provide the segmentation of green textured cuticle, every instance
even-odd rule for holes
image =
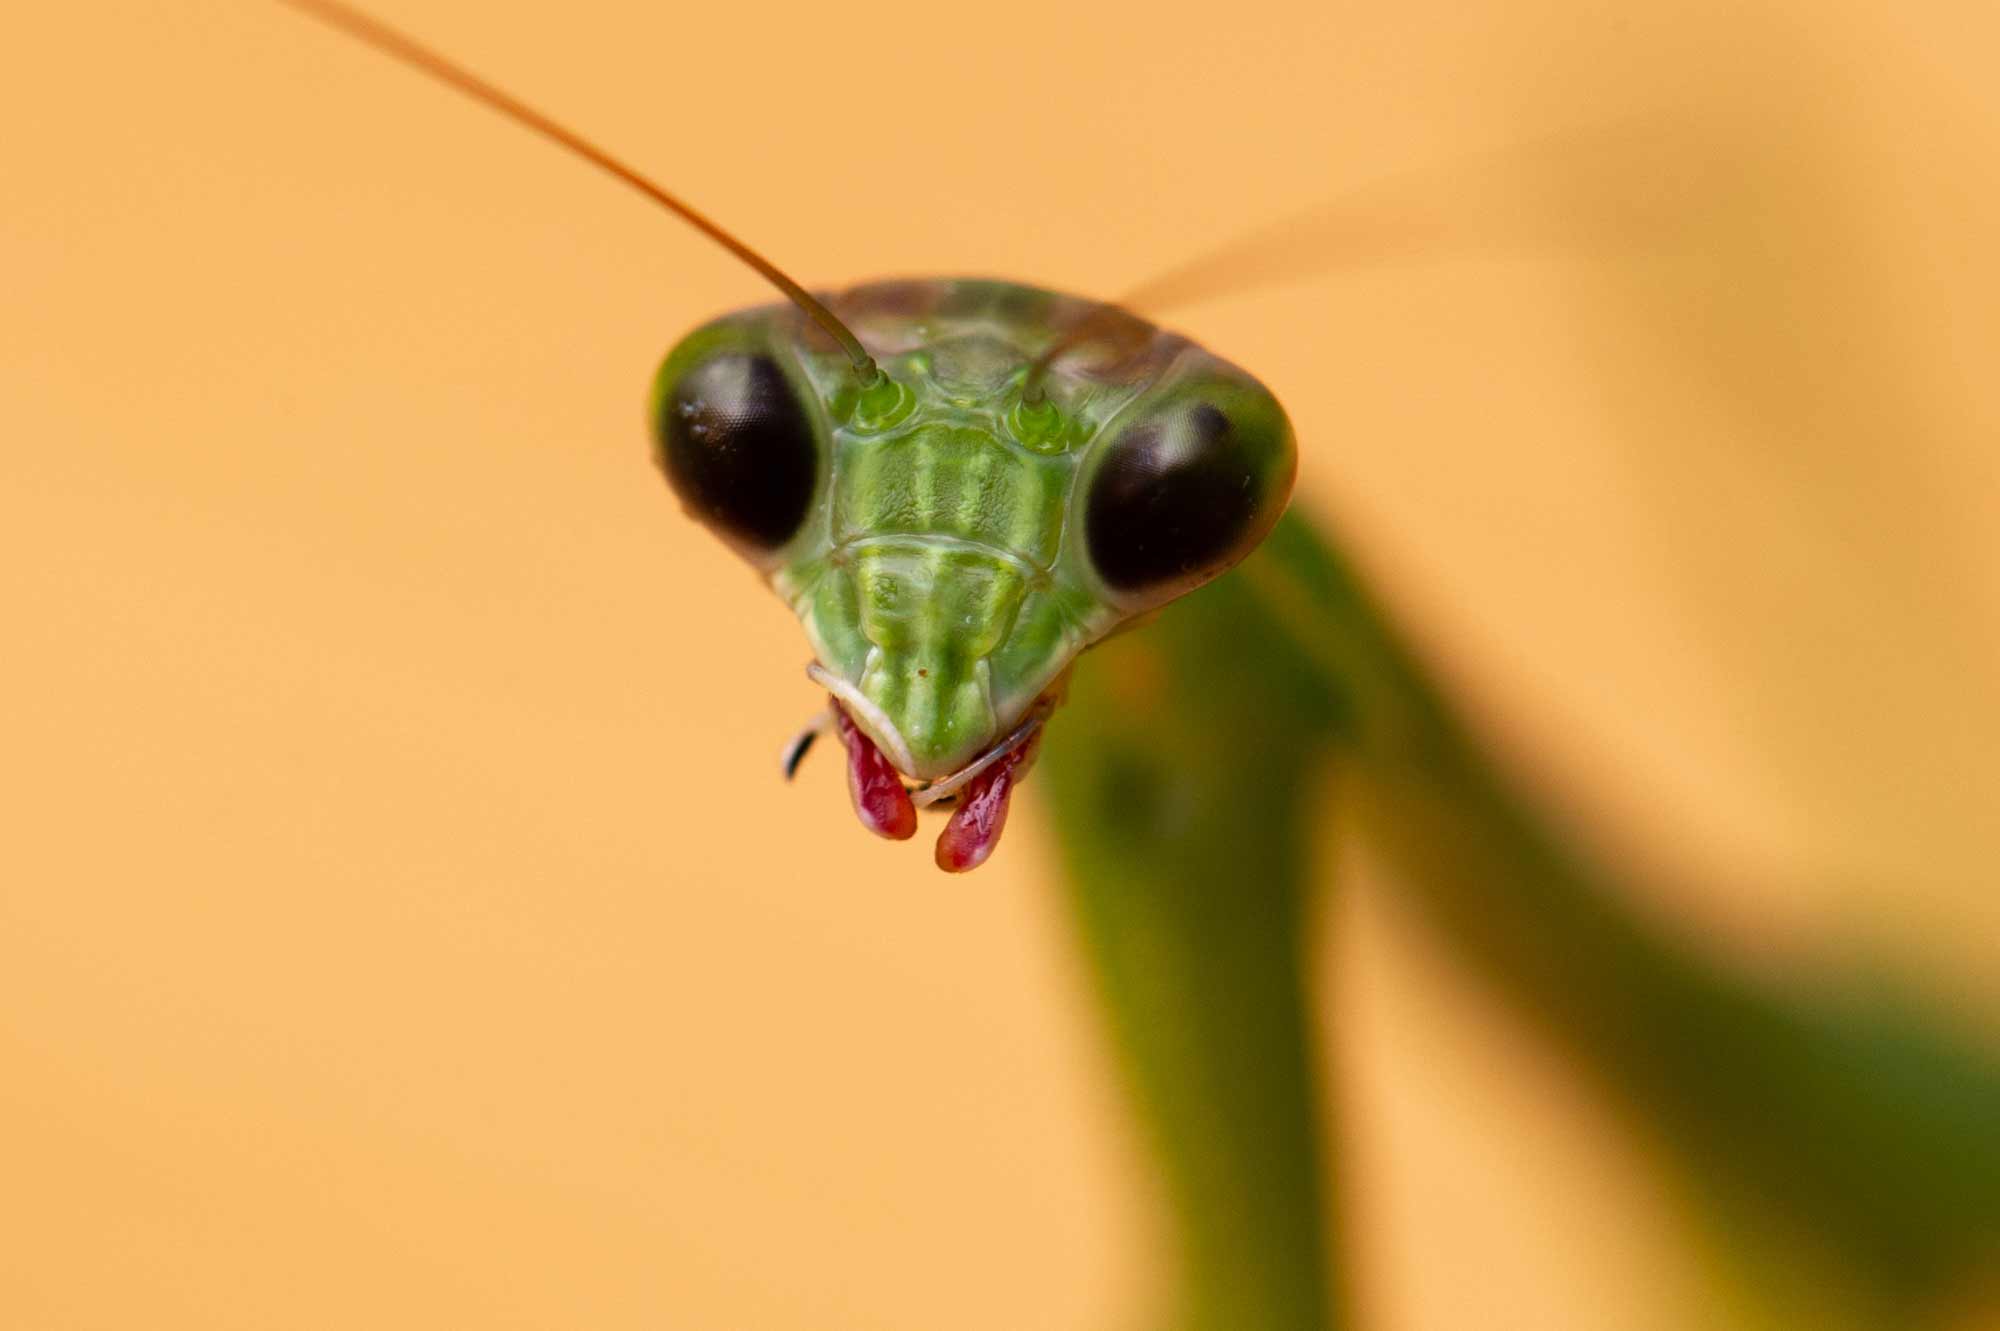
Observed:
[[[861,389],[854,404],[851,424],[858,430],[877,432],[891,428],[909,417],[917,405],[916,394],[905,384],[885,371],[873,384]]]
[[[1052,401],[1044,397],[1031,403],[1022,397],[1016,400],[1007,417],[1007,426],[1014,438],[1024,446],[1036,451],[1051,453],[1064,451],[1068,444],[1062,413]]]

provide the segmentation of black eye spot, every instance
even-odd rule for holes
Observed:
[[[818,452],[810,419],[774,360],[764,355],[728,353],[713,356],[688,369],[665,397],[655,427],[667,480],[695,518],[725,535],[763,550],[775,549],[794,537],[804,520],[818,479]]]
[[[1100,576],[1115,590],[1132,591],[1199,582],[1231,560],[1251,528],[1263,497],[1257,471],[1224,412],[1203,402],[1163,418],[1134,424],[1115,440],[1091,483],[1085,514],[1085,546]]]

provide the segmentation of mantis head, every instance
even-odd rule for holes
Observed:
[[[889,836],[912,834],[915,805],[958,800],[961,819],[995,783],[1017,781],[1070,663],[1088,646],[1228,570],[1263,539],[1286,504],[1296,464],[1292,430],[1275,398],[1249,375],[1188,341],[1109,306],[1013,284],[964,280],[869,283],[824,302],[868,350],[875,377],[861,379],[840,345],[791,305],[760,307],[705,324],[670,351],[654,382],[652,412],[657,461],[686,510],[746,558],[800,617],[815,658],[809,673],[829,691],[864,823]]]

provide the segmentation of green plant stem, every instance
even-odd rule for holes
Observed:
[[[1865,980],[1802,987],[1739,972],[1645,921],[1601,868],[1586,861],[1486,760],[1358,581],[1303,518],[1290,517],[1244,568],[1170,609],[1156,626],[1098,649],[1077,670],[1072,706],[1053,728],[1044,762],[1077,908],[1134,1091],[1151,1130],[1181,1237],[1192,1326],[1301,1327],[1319,1273],[1318,1160],[1304,1050],[1302,921],[1318,878],[1310,861],[1320,764],[1338,756],[1339,794],[1425,915],[1496,994],[1539,1023],[1686,1164],[1704,1197],[1826,1247],[1888,1306],[1911,1310],[1976,1272],[2000,1250],[2000,1067],[1988,1052]]]
[[[1308,919],[1314,878],[1307,861],[1316,767],[1334,730],[1331,699],[1305,654],[1291,649],[1252,659],[1234,653],[1234,633],[1256,629],[1261,610],[1246,585],[1223,583],[1205,591],[1199,614],[1173,617],[1101,647],[1074,686],[1041,775],[1062,832],[1075,913],[1170,1204],[1183,1280],[1177,1325],[1189,1331],[1313,1331],[1331,1320],[1320,1131],[1306,996]]]

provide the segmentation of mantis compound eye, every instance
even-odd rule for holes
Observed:
[[[660,461],[669,483],[692,517],[733,543],[760,552],[775,551],[796,535],[806,518],[818,479],[819,461],[813,422],[781,369],[769,355],[721,351],[694,363],[660,394],[654,426]]]
[[[1276,410],[1237,417],[1209,401],[1183,402],[1128,426],[1110,442],[1087,480],[1083,528],[1086,551],[1099,578],[1119,598],[1158,604],[1219,575],[1249,552],[1269,530],[1288,497],[1293,467],[1290,431]]]

